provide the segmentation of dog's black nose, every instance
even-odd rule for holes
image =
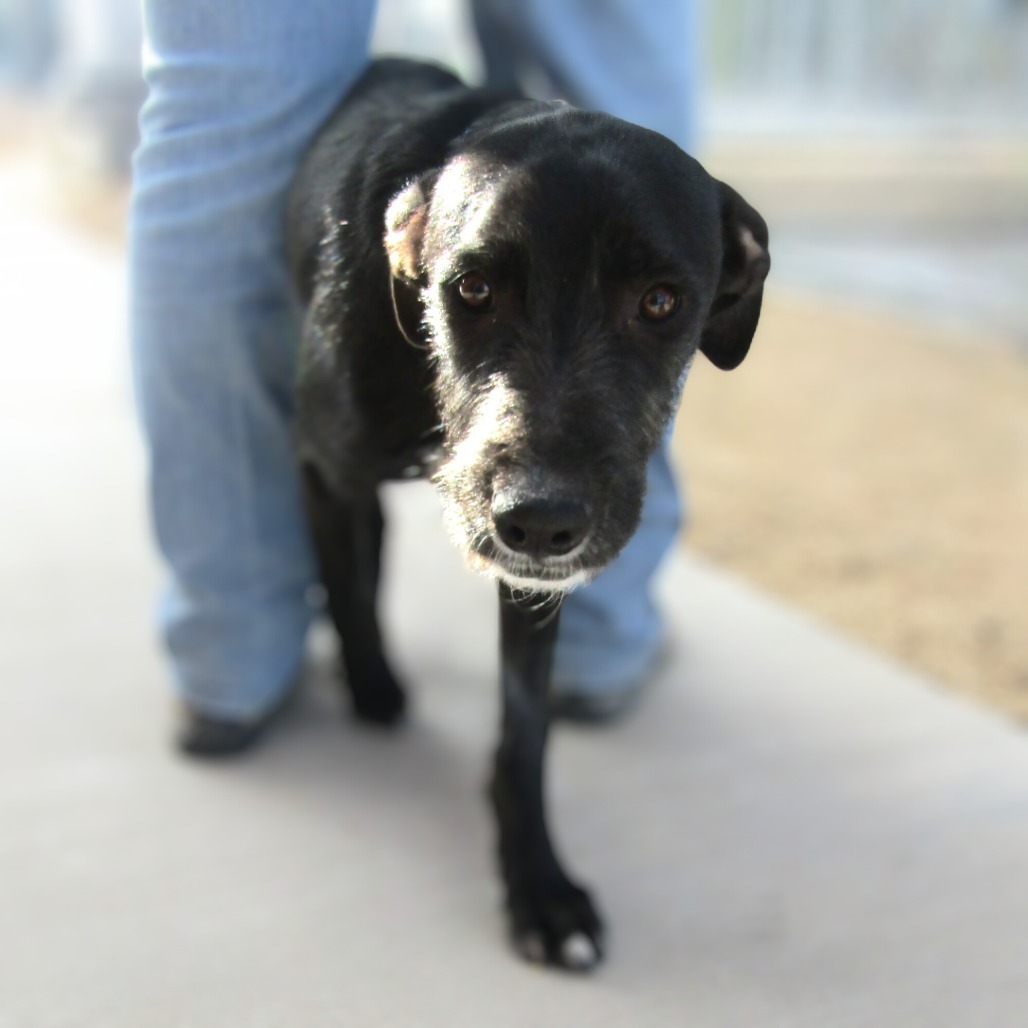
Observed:
[[[562,498],[511,496],[502,492],[493,497],[492,516],[497,533],[504,544],[517,553],[538,558],[560,556],[570,553],[585,539],[589,528],[589,515],[585,504],[577,499]]]

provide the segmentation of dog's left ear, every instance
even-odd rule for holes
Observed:
[[[409,343],[420,348],[426,348],[428,344],[423,305],[420,294],[425,281],[421,263],[423,241],[428,219],[429,208],[427,183],[423,178],[411,183],[392,199],[386,211],[384,241],[390,265],[392,302],[398,326]]]
[[[767,226],[760,214],[727,185],[719,182],[717,186],[720,198],[723,241],[723,254],[719,283],[702,332],[700,349],[714,365],[723,370],[730,370],[738,366],[746,356],[758,323],[762,300],[763,284],[770,269]]]

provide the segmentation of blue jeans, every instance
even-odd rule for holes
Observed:
[[[303,514],[291,443],[291,397],[297,330],[283,258],[283,208],[286,189],[305,148],[338,99],[365,66],[374,0],[145,0],[145,68],[150,94],[143,110],[130,222],[131,327],[138,405],[149,452],[151,504],[157,541],[171,574],[159,615],[178,690],[191,706],[210,715],[239,720],[255,719],[279,698],[299,671],[312,610],[304,596],[317,574]],[[690,39],[683,5],[682,34],[673,40],[667,18],[652,26],[642,3],[492,2],[493,9],[515,12],[527,39],[549,40],[548,63],[564,70],[563,88],[582,104],[625,114],[683,141],[687,131]],[[565,602],[556,679],[596,690],[616,687],[647,670],[662,631],[649,591],[650,578],[677,531],[680,510],[665,451],[653,457],[642,527],[615,564]],[[626,64],[623,82],[611,48],[635,24],[645,54]],[[637,102],[648,83],[650,104]]]

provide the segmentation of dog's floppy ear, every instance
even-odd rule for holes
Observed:
[[[770,269],[767,226],[760,214],[727,185],[719,182],[717,186],[720,195],[723,254],[719,283],[702,332],[700,349],[714,365],[723,370],[730,370],[738,366],[747,354],[759,319],[764,281]]]
[[[413,181],[392,199],[386,211],[384,240],[390,267],[392,301],[397,323],[408,342],[419,348],[428,347],[427,335],[423,320],[424,311],[419,291],[425,283],[421,263],[423,239],[428,219],[429,205],[425,178]]]

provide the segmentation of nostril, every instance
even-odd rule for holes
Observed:
[[[547,553],[554,556],[563,556],[575,549],[584,540],[587,530],[587,522],[584,517],[555,531],[550,535],[546,549]]]
[[[528,540],[528,533],[519,525],[509,522],[497,523],[501,538],[507,545],[513,549],[518,550],[522,549]]]

